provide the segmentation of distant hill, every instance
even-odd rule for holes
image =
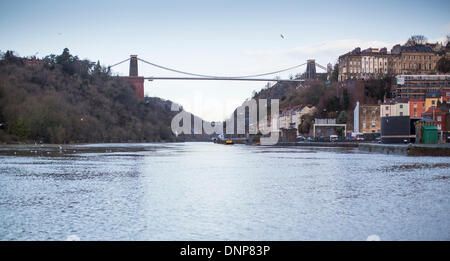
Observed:
[[[336,88],[335,84],[331,85],[326,85],[324,80],[308,80],[302,83],[290,82],[280,82],[275,84],[271,87],[262,89],[260,92],[255,93],[253,98],[258,99],[280,99],[280,110],[300,105],[310,105],[323,107],[326,102],[326,99],[336,95]]]
[[[285,82],[280,82],[272,86],[268,86],[260,91],[253,94],[253,99],[280,99],[280,111],[297,106],[316,106],[318,115],[314,115],[307,120],[311,121],[313,117],[332,118],[337,118],[342,123],[347,123],[350,130],[353,124],[353,111],[357,100],[365,104],[376,104],[385,97],[391,97],[390,88],[392,79],[388,78],[379,80],[350,80],[344,83],[340,84],[336,82],[331,83],[323,79],[311,80],[307,80],[303,83]],[[248,124],[248,112],[246,112],[246,124]],[[233,116],[236,118],[236,109]]]
[[[42,59],[27,59],[15,56],[13,52],[8,52],[1,54],[0,67],[0,142],[12,143],[17,142],[70,143],[115,142],[151,142],[192,140],[189,135],[176,138],[170,128],[172,117],[177,113],[170,110],[172,102],[156,98],[145,98],[144,102],[136,99],[134,93],[134,87],[129,83],[118,77],[111,76],[109,70],[99,64],[73,56],[66,49],[60,56],[50,55]],[[194,139],[205,139],[208,137],[194,137]]]
[[[277,82],[277,83],[270,87],[268,86],[255,94],[252,98],[259,99],[281,99],[286,98],[286,96],[294,91],[301,84],[294,82]]]

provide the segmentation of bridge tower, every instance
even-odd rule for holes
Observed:
[[[315,79],[316,77],[316,66],[315,61],[314,59],[310,59],[308,60],[307,60],[306,77],[306,79]]]
[[[123,77],[135,87],[135,96],[140,100],[144,100],[144,77],[139,77],[138,74],[138,60],[137,55],[130,55],[129,77]]]
[[[132,77],[136,77],[138,76],[138,72],[137,55],[130,55],[130,59],[129,76]]]

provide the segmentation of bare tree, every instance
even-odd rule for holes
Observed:
[[[406,43],[406,45],[410,46],[419,45],[423,45],[427,43],[427,38],[423,35],[412,35],[408,40]]]

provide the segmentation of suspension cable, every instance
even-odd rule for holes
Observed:
[[[317,63],[315,63],[317,67],[318,67],[326,71],[327,71],[327,68]]]
[[[111,68],[121,64],[125,62],[130,60],[132,58],[127,58],[127,59],[113,65],[107,67],[110,68]]]
[[[265,73],[253,75],[237,76],[218,76],[204,75],[192,73],[187,72],[169,68],[153,63],[147,61],[139,58],[136,58],[139,60],[152,66],[158,67],[158,68],[174,72],[188,75],[193,76],[203,77],[210,78],[227,78],[231,79],[236,78],[247,78],[263,76],[280,73],[280,72],[284,72],[290,70],[306,65],[308,63],[305,63],[287,68],[285,69],[272,72]]]

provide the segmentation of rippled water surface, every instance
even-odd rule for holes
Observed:
[[[99,144],[65,147],[0,147],[0,240],[65,240],[73,234],[83,240],[366,240],[369,235],[377,235],[383,240],[450,240],[450,157],[413,157],[360,153],[358,149],[330,148],[228,146],[205,143],[186,143],[182,144]]]

